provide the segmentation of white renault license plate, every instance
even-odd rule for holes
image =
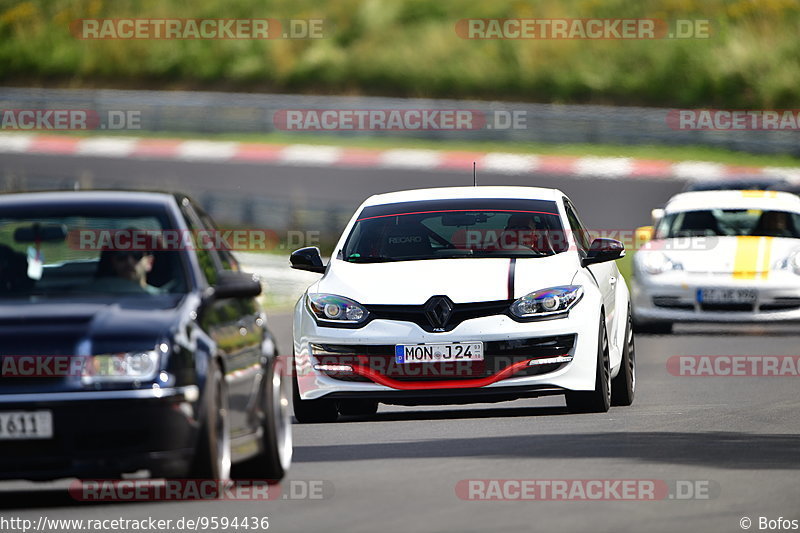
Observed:
[[[41,439],[49,439],[53,437],[52,411],[47,410],[42,410],[38,411],[16,411],[0,412],[0,440],[18,440]]]
[[[735,304],[754,303],[758,297],[755,289],[725,288],[705,288],[698,290],[697,296],[700,303],[728,303]]]
[[[446,362],[453,361],[480,361],[484,360],[483,351],[483,343],[479,342],[466,342],[460,343],[415,344],[411,345],[395,345],[395,359],[397,364],[416,363]]]

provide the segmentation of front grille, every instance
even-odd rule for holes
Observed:
[[[32,332],[28,334],[10,333],[0,333],[0,355],[33,356],[67,356],[75,354],[80,337],[73,333],[67,334]]]
[[[713,311],[736,312],[754,312],[754,304],[750,303],[700,303],[702,311]]]
[[[430,332],[450,331],[466,320],[482,317],[505,314],[514,300],[501,300],[485,302],[452,304],[452,311],[447,321],[442,325],[432,325],[426,310],[426,304],[420,305],[369,305],[365,306],[373,319],[381,319],[403,321],[415,323],[424,330]]]
[[[654,306],[663,308],[687,310],[694,310],[694,304],[681,301],[680,297],[674,296],[656,296],[652,298]]]
[[[4,370],[0,374],[0,381],[3,385],[3,392],[26,392],[31,390],[25,387],[44,385],[50,387],[57,386],[64,381],[64,376],[48,374],[47,370],[54,371],[53,365],[42,362],[47,367],[40,370],[31,367],[28,362],[24,368],[28,375],[22,373],[23,367],[4,360],[6,356],[32,356],[43,360],[50,356],[73,356],[81,339],[86,335],[87,325],[92,317],[44,316],[26,316],[15,318],[3,317],[0,321],[0,364]]]
[[[771,303],[763,303],[759,306],[761,311],[787,310],[800,309],[800,298],[792,297],[775,297]]]
[[[478,379],[493,375],[514,364],[531,359],[552,357],[572,353],[576,336],[573,334],[526,339],[485,342],[484,347],[484,361],[469,361],[401,364],[395,362],[395,345],[348,345],[312,344],[312,352],[320,364],[345,364],[367,366],[372,370],[397,381],[428,381]],[[518,372],[514,376],[539,375],[555,371],[567,363],[553,363],[551,364],[529,366]],[[325,374],[335,379],[367,382],[371,380],[351,372],[333,371],[325,370]]]

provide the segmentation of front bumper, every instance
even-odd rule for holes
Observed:
[[[193,458],[197,429],[195,410],[198,391],[196,385],[179,388],[25,394],[0,394],[0,411],[24,411],[51,410],[53,418],[53,438],[44,440],[0,440],[0,479],[48,480],[69,477],[118,477],[124,473],[148,469],[153,477],[178,477],[186,475]]]
[[[397,320],[375,319],[359,329],[343,329],[318,326],[302,304],[295,307],[295,367],[301,399],[370,397],[389,403],[416,402],[424,398],[433,403],[480,401],[562,393],[566,390],[594,390],[597,353],[597,336],[600,304],[592,295],[586,295],[564,318],[532,322],[518,322],[505,315],[487,316],[465,320],[449,332],[427,332],[415,323]],[[486,365],[430,363],[426,366],[392,365],[392,349],[397,344],[449,343],[452,342],[483,342]],[[359,358],[371,372],[359,372],[357,376],[320,370],[318,365],[353,364]],[[560,356],[571,356],[570,361],[530,366],[528,360]],[[542,339],[558,339],[549,351],[535,344]],[[571,339],[567,353],[560,353],[559,347],[567,346],[562,341],[567,338]]]
[[[738,279],[730,274],[696,274],[680,272],[671,272],[654,276],[638,273],[631,286],[634,320],[638,323],[666,321],[675,322],[775,322],[800,320],[800,278],[791,273],[773,272],[765,279]],[[697,291],[707,288],[734,289],[750,289],[756,291],[756,300],[751,303],[725,304],[712,304],[700,302]]]

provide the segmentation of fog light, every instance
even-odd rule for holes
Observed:
[[[572,361],[573,356],[569,355],[561,356],[529,360],[528,366],[533,366],[549,364],[564,363]]]
[[[353,372],[352,366],[348,365],[334,364],[315,364],[314,369],[319,371],[340,372]]]

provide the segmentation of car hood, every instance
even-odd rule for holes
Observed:
[[[310,292],[329,293],[348,297],[367,305],[372,304],[423,305],[432,295],[446,295],[455,303],[462,303],[503,300],[517,298],[540,288],[569,284],[574,277],[578,262],[566,252],[549,257],[533,258],[517,258],[514,262],[513,275],[511,269],[512,260],[508,258],[473,258],[439,259],[377,263],[350,263],[334,259],[327,273],[318,283],[310,288]],[[509,277],[513,278],[513,295],[509,290]]]
[[[641,249],[640,254],[661,252],[674,262],[680,263],[685,271],[691,273],[737,273],[742,274],[767,273],[778,262],[789,256],[792,252],[800,250],[800,239],[769,237],[730,236],[684,239],[668,239],[650,242]]]
[[[151,349],[169,333],[177,324],[184,311],[185,300],[176,296],[166,296],[157,298],[133,298],[114,301],[86,300],[21,302],[0,301],[0,353],[23,355],[73,355],[86,350],[78,348],[87,341],[91,342],[93,352],[120,351]]]

